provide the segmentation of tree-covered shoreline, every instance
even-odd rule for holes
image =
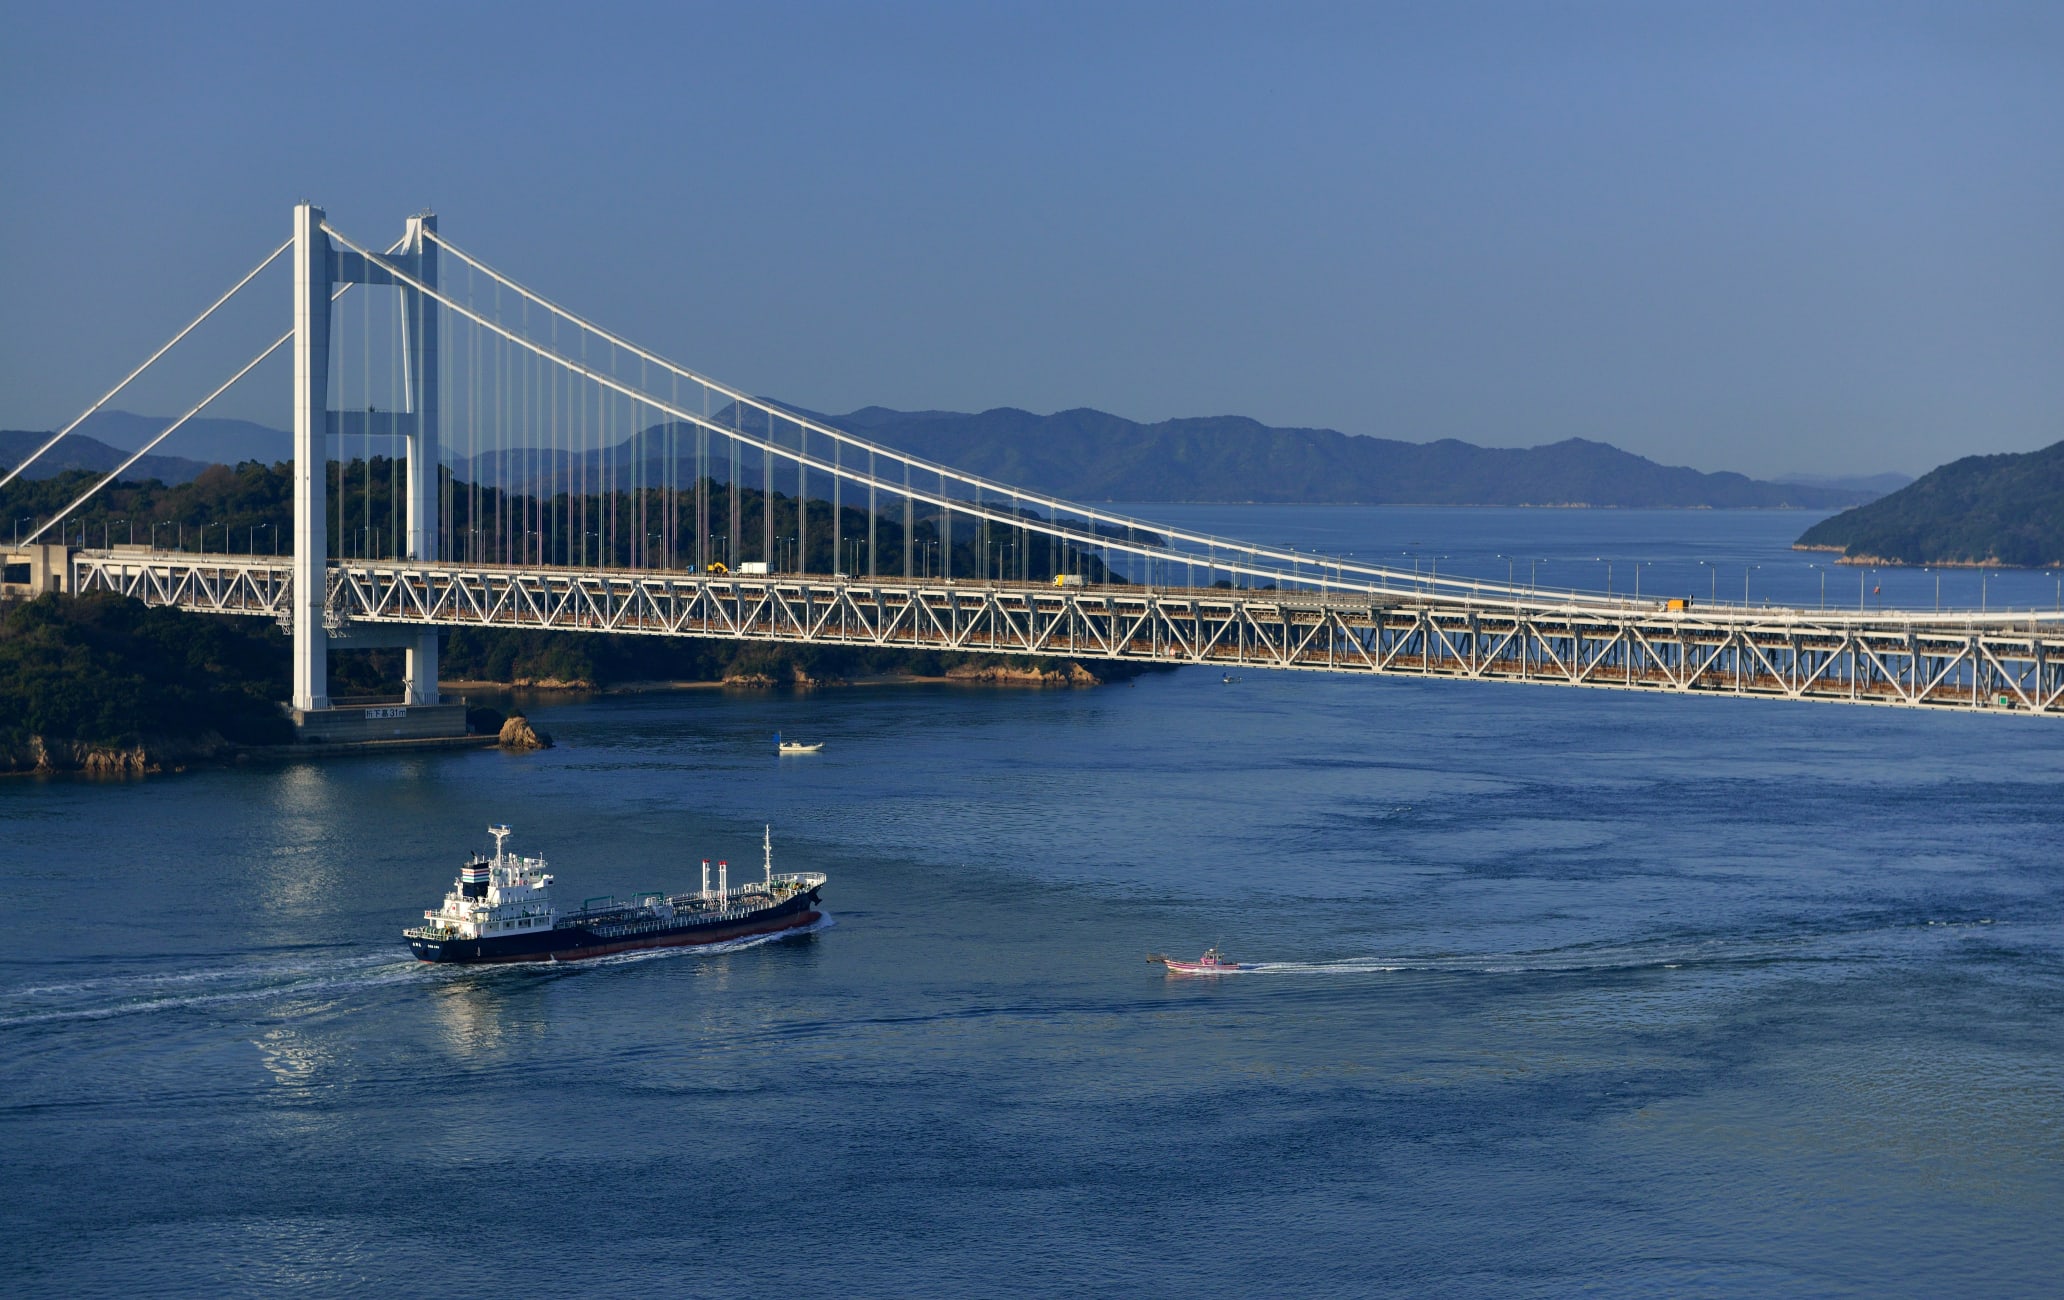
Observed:
[[[1895,493],[1823,520],[1798,538],[1794,548],[1840,552],[1845,562],[1903,565],[1983,566],[2043,568],[2064,563],[2064,441],[2032,453],[1966,457],[1940,467]]]
[[[277,628],[261,621],[196,615],[107,594],[76,598],[52,594],[25,601],[0,601],[0,771],[66,769],[141,771],[165,763],[211,758],[240,748],[292,742],[294,732],[278,704],[288,690],[287,657]]]
[[[105,592],[78,597],[49,594],[29,600],[0,601],[0,772],[78,770],[130,775],[292,744],[294,732],[281,707],[289,688],[290,640],[271,620],[182,612]],[[655,681],[755,686],[818,685],[865,678],[900,677],[1081,685],[1127,678],[1151,669],[1138,665],[858,647],[779,645],[704,639],[498,629],[458,629],[446,639],[441,668],[447,680],[594,690]],[[332,651],[329,685],[333,697],[398,697],[401,686],[401,651]]]

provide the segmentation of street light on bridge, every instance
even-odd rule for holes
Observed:
[[[1431,594],[1438,595],[1438,564],[1441,560],[1452,558],[1444,554],[1438,554],[1430,557],[1430,566],[1429,589]]]

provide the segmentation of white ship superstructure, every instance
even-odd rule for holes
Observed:
[[[497,845],[492,858],[475,855],[461,870],[461,875],[438,909],[425,911],[426,930],[440,931],[448,938],[471,939],[552,929],[558,918],[551,896],[554,880],[543,857],[524,857],[507,851],[506,843],[512,829],[506,824],[488,827]]]

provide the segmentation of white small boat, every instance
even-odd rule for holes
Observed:
[[[821,752],[824,746],[822,742],[808,743],[783,740],[777,732],[775,737],[778,755],[809,754]]]

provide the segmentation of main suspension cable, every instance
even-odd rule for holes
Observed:
[[[470,268],[574,325],[584,337],[589,334],[672,373],[732,399],[734,425],[728,430],[542,347],[426,289],[446,305],[512,343],[628,399],[644,402],[732,440],[734,467],[732,494],[736,491],[736,452],[741,443],[751,443],[765,457],[780,457],[799,467],[888,488],[906,498],[906,550],[911,539],[909,510],[920,501],[939,510],[942,532],[953,513],[1049,536],[1076,545],[1236,573],[1328,589],[1374,592],[1408,590],[1436,599],[1473,600],[1491,593],[1541,603],[1535,589],[1432,574],[1407,574],[1392,568],[1212,536],[1117,514],[1003,485],[887,448],[758,399],[649,352],[555,304],[433,233],[425,233]],[[857,449],[905,466],[905,484],[900,487],[787,447],[778,441],[778,419]],[[1047,520],[995,513],[981,500],[986,490],[1046,509]],[[1554,604],[1612,604],[1612,598],[1572,591],[1555,593]],[[747,433],[739,416],[744,406],[766,416],[766,438]],[[914,469],[940,478],[938,494],[916,488],[909,472]],[[1140,532],[1163,540],[1157,547],[1133,540]],[[961,488],[975,493],[973,506],[955,493]],[[397,268],[389,268],[400,280],[422,287]],[[1063,513],[1081,521],[1081,526],[1059,522]],[[341,233],[325,225],[327,231],[355,249]]]
[[[1317,557],[1189,531],[1100,510],[997,483],[882,446],[772,404],[653,353],[581,317],[476,258],[433,231],[424,234],[473,269],[578,328],[638,357],[767,416],[767,442],[747,438],[762,449],[803,465],[843,475],[825,463],[787,451],[775,441],[775,420],[785,420],[848,446],[899,461],[924,474],[935,474],[980,493],[985,490],[1012,496],[1048,510],[1076,515],[1093,525],[1087,530],[1064,529],[1057,535],[1089,539],[1102,546],[1109,540],[1095,525],[1150,532],[1183,543],[1291,565],[1297,581],[1312,581],[1323,587],[1363,588],[1370,584],[1345,582],[1346,575],[1374,579],[1377,583],[1444,595],[1447,588],[1460,599],[1489,590],[1515,596],[1530,589],[1471,580],[1404,573],[1400,570],[1330,557]],[[942,487],[941,510],[990,519],[987,512],[949,503],[952,495]],[[1308,578],[1300,571],[1309,564],[1322,570],[1317,578]],[[1582,593],[1560,593],[1567,599],[1587,599]],[[1325,580],[1324,569],[1332,569],[1335,579]],[[1273,570],[1262,570],[1266,576],[1284,576]]]

